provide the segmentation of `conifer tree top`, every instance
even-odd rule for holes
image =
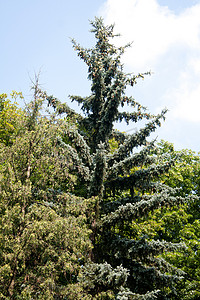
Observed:
[[[96,43],[93,49],[87,49],[82,47],[73,40],[72,40],[74,49],[77,51],[78,55],[88,66],[88,77],[91,82],[91,95],[87,97],[71,96],[72,101],[76,101],[80,104],[82,109],[86,116],[86,117],[83,123],[85,127],[90,133],[93,151],[96,149],[94,145],[98,145],[100,142],[107,143],[113,132],[114,122],[124,120],[128,123],[132,121],[136,122],[144,117],[148,119],[151,117],[150,114],[146,113],[144,108],[131,97],[125,96],[126,87],[129,85],[133,86],[136,82],[138,78],[142,78],[148,73],[135,75],[131,74],[125,74],[123,70],[123,65],[121,62],[121,57],[125,50],[130,44],[118,48],[110,41],[118,35],[113,33],[114,29],[114,25],[105,26],[102,18],[96,18],[92,23],[91,21],[92,28],[91,32],[95,34]],[[118,107],[123,107],[126,103],[133,108],[133,112],[120,112]]]

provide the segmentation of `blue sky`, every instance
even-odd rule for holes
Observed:
[[[77,57],[72,48],[70,37],[74,38],[84,46],[91,47],[94,42],[93,35],[89,33],[90,27],[89,20],[93,20],[95,16],[103,16],[107,25],[114,22],[116,32],[120,32],[123,36],[115,43],[123,44],[133,40],[132,48],[128,50],[124,57],[125,70],[136,73],[150,70],[154,73],[130,91],[136,100],[148,107],[152,113],[158,113],[166,106],[169,110],[166,120],[156,134],[159,140],[164,139],[174,143],[177,149],[187,148],[200,152],[200,10],[200,0],[91,0],[80,1],[54,0],[0,0],[0,38],[1,42],[0,53],[0,93],[9,93],[13,90],[22,91],[26,98],[30,97],[31,78],[40,71],[40,82],[43,88],[63,101],[68,101],[68,95],[72,94],[85,96],[90,93],[90,84],[87,79],[87,68]],[[124,131],[134,128],[138,125],[131,124],[127,130],[123,124],[118,127]]]

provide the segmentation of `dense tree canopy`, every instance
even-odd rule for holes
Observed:
[[[169,186],[178,188],[177,193],[180,195],[198,195],[193,200],[178,207],[171,208],[159,209],[153,214],[149,214],[149,217],[141,223],[135,225],[139,230],[141,232],[159,240],[163,238],[171,242],[184,242],[188,248],[183,253],[177,252],[166,255],[166,259],[177,267],[182,269],[187,274],[183,280],[179,284],[177,288],[178,294],[177,298],[186,300],[199,299],[200,295],[200,283],[199,279],[200,269],[200,222],[199,224],[200,216],[199,185],[200,167],[200,155],[190,150],[185,149],[180,151],[175,151],[173,144],[162,140],[158,145],[157,154],[164,156],[168,159],[177,157],[174,165],[167,173],[161,176],[162,180]]]
[[[118,35],[114,35],[114,26],[106,26],[101,18],[96,18],[91,24],[96,43],[92,49],[82,48],[76,41],[72,40],[73,46],[78,55],[88,67],[88,78],[91,82],[91,94],[85,97],[77,96],[70,96],[71,101],[77,101],[81,107],[82,114],[78,114],[65,103],[39,89],[38,81],[35,85],[33,101],[24,110],[19,112],[16,106],[6,102],[7,96],[1,95],[0,125],[4,123],[0,136],[2,145],[0,155],[0,298],[5,299],[91,299],[145,300],[190,299],[196,300],[199,295],[197,287],[193,298],[188,296],[193,289],[188,285],[191,278],[193,285],[199,285],[199,268],[193,266],[198,264],[199,252],[199,215],[190,216],[193,208],[198,205],[199,185],[198,181],[199,170],[188,172],[192,162],[200,162],[195,156],[189,157],[189,153],[182,154],[176,164],[177,155],[168,143],[164,143],[156,147],[154,141],[150,142],[149,137],[165,118],[166,110],[155,116],[139,103],[131,96],[126,96],[127,87],[134,87],[138,80],[150,73],[126,74],[120,58],[128,46],[116,47],[113,42]],[[127,123],[143,121],[144,127],[132,134],[123,133],[114,129],[114,124],[123,120]],[[51,108],[47,115],[42,115],[44,102]],[[18,114],[17,123],[12,115]],[[180,165],[186,161],[185,169]],[[190,279],[184,280],[188,274]]]
[[[180,187],[179,193],[184,196],[190,194],[200,195],[200,155],[191,150],[184,149],[177,151],[174,148],[173,144],[162,140],[158,144],[157,155],[165,156],[165,159],[175,159],[176,161],[173,167],[169,171],[168,173],[162,176],[162,180],[168,185],[172,187]]]
[[[21,109],[19,108],[18,107],[16,101],[13,105],[11,101],[11,100],[8,99],[8,95],[6,94],[1,94],[0,97],[0,142],[5,144],[7,145],[12,143],[12,140],[21,128],[19,123],[21,122],[23,113]],[[18,93],[14,91],[10,94],[12,101],[14,98],[15,102],[19,96],[22,100],[23,98],[22,93]]]
[[[92,205],[92,201],[76,197],[72,193],[76,178],[73,171],[76,167],[70,155],[68,148],[64,148],[59,142],[59,136],[71,130],[71,123],[63,120],[56,121],[54,116],[48,119],[40,116],[40,107],[42,102],[37,92],[34,100],[24,112],[22,121],[23,129],[12,140],[12,144],[2,144],[0,154],[0,279],[0,299],[51,299],[60,298],[64,295],[76,293],[76,286],[74,286],[81,264],[87,260],[91,245],[89,237],[91,231],[86,227]],[[18,109],[13,105],[11,110],[14,112]],[[8,134],[6,127],[4,132]]]

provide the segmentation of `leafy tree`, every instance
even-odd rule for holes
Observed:
[[[170,242],[184,242],[187,247],[183,253],[179,252],[172,253],[165,256],[166,260],[184,271],[186,274],[185,278],[177,285],[177,296],[172,299],[196,300],[200,298],[200,283],[199,278],[200,270],[199,266],[200,244],[200,231],[199,222],[200,218],[199,195],[199,187],[200,159],[199,154],[187,149],[179,151],[175,151],[173,144],[162,140],[158,145],[157,154],[162,156],[167,160],[170,158],[176,158],[174,165],[167,173],[161,176],[162,180],[168,185],[172,187],[177,187],[177,194],[182,196],[185,195],[194,194],[198,196],[191,201],[181,206],[172,208],[164,208],[156,210],[153,214],[149,214],[148,218],[141,220],[139,224],[137,223],[134,224],[134,229],[139,235],[144,234],[148,234],[149,237],[159,240],[165,239]]]
[[[166,160],[173,159],[175,158],[175,163],[169,171],[168,173],[162,176],[162,180],[168,185],[172,187],[180,187],[179,194],[184,196],[190,194],[194,194],[198,196],[200,195],[200,155],[191,150],[187,149],[183,149],[179,151],[176,151],[173,144],[163,140],[158,143],[157,155],[164,156]]]
[[[176,285],[176,294],[170,297],[174,299],[194,300],[199,299],[200,286],[199,275],[199,253],[200,245],[199,240],[200,236],[199,219],[193,220],[193,215],[189,211],[188,205],[183,205],[179,207],[158,209],[148,215],[149,216],[133,223],[133,229],[137,234],[138,236],[142,235],[148,235],[149,240],[153,239],[161,242],[164,239],[169,242],[174,243],[184,242],[186,246],[184,252],[180,251],[175,251],[172,253],[165,253],[163,257],[168,262],[172,264],[176,267],[182,270],[185,274],[184,278]]]
[[[12,139],[16,136],[17,133],[21,128],[20,124],[22,119],[23,113],[21,109],[17,107],[17,105],[16,101],[19,96],[22,100],[23,98],[22,93],[18,93],[14,91],[10,95],[12,100],[16,100],[13,104],[8,98],[8,94],[1,94],[0,97],[0,142],[5,144],[7,145],[12,143]]]
[[[91,243],[89,239],[90,231],[87,227],[87,223],[91,216],[92,200],[76,197],[72,193],[76,180],[73,169],[76,169],[76,175],[80,174],[70,154],[70,149],[63,146],[59,139],[63,132],[69,133],[74,125],[67,120],[56,120],[56,116],[45,118],[40,113],[42,106],[42,99],[35,85],[35,95],[34,99],[23,113],[23,130],[18,133],[12,141],[1,144],[0,157],[0,276],[0,299],[62,299],[69,294],[75,298],[81,289],[76,279],[82,264],[88,260],[88,254],[91,250]],[[8,113],[11,108],[15,116],[16,109],[6,104],[3,109]],[[6,141],[11,141],[9,133],[5,131],[7,135]]]
[[[166,109],[156,116],[152,115],[132,97],[126,96],[125,91],[128,86],[134,86],[138,80],[149,73],[135,75],[125,73],[121,61],[121,56],[129,45],[117,48],[110,42],[115,36],[113,32],[114,26],[105,26],[101,18],[97,18],[91,24],[96,40],[96,45],[91,49],[84,49],[72,39],[73,45],[79,56],[88,66],[88,77],[91,82],[91,95],[87,97],[71,96],[71,101],[78,101],[85,116],[78,116],[71,110],[67,104],[63,104],[53,96],[44,95],[50,105],[54,107],[58,113],[65,113],[69,116],[76,116],[78,131],[62,136],[62,144],[71,149],[74,157],[78,157],[80,167],[88,176],[79,178],[79,187],[84,197],[96,196],[96,201],[93,219],[90,225],[92,231],[91,238],[94,248],[90,255],[92,263],[84,265],[78,279],[84,290],[85,296],[94,299],[168,299],[175,293],[175,282],[179,280],[183,273],[168,263],[159,255],[167,251],[174,251],[183,247],[182,245],[161,240],[150,239],[142,234],[138,235],[133,226],[135,222],[139,223],[140,219],[147,217],[149,213],[160,207],[171,206],[186,201],[186,197],[177,196],[177,190],[155,181],[171,167],[173,161],[163,162],[150,154],[154,146],[154,142],[149,142],[148,138],[165,117]],[[132,135],[119,132],[114,129],[114,122],[125,120],[127,124],[131,121],[136,122],[147,119],[144,127]],[[128,104],[132,112],[121,111],[121,106],[126,108]]]

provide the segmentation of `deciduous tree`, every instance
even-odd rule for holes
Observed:
[[[90,211],[92,204],[91,200],[73,196],[72,191],[78,175],[82,176],[81,170],[78,170],[70,153],[70,147],[64,147],[59,139],[63,132],[70,134],[74,125],[67,120],[56,120],[55,116],[47,118],[42,116],[40,112],[43,100],[36,86],[34,99],[23,113],[22,123],[23,131],[13,134],[15,129],[12,118],[10,119],[12,132],[8,131],[6,127],[1,136],[6,136],[1,145],[0,156],[0,299],[62,299],[68,295],[76,297],[81,289],[77,283],[77,277],[82,264],[88,260],[88,254],[91,250],[90,233],[87,224],[92,215]],[[15,107],[4,101],[3,111],[16,113]],[[2,123],[7,117],[7,113],[0,116]]]

